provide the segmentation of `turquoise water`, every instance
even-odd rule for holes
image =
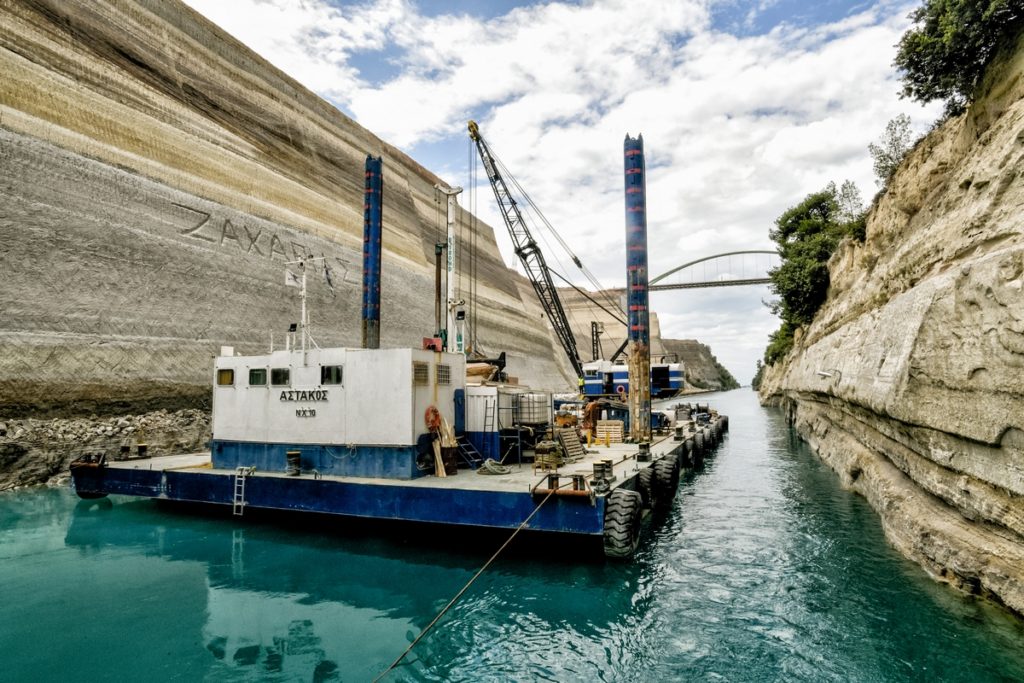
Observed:
[[[935,584],[886,545],[878,519],[863,499],[840,489],[835,476],[792,437],[779,413],[761,409],[749,389],[713,396],[712,402],[730,415],[731,433],[704,471],[684,481],[670,517],[647,529],[645,548],[631,565],[574,560],[583,549],[564,545],[522,546],[496,562],[387,680],[734,681],[1024,681],[1024,625],[1001,610]],[[238,520],[165,510],[149,501],[118,498],[106,503],[79,502],[70,491],[41,489],[0,495],[0,681],[122,681],[369,680],[384,670],[484,562],[502,538],[451,539],[441,530],[391,532],[384,538],[351,530]]]

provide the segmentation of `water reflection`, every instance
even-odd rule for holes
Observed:
[[[389,663],[467,581],[501,540],[489,535],[476,537],[481,547],[461,550],[451,541],[431,542],[392,533],[382,538],[342,532],[327,533],[322,521],[310,529],[294,524],[239,525],[228,519],[212,519],[163,509],[149,501],[90,503],[76,507],[65,537],[66,545],[88,555],[113,550],[201,566],[205,572],[205,620],[200,637],[218,675],[248,675],[325,680],[344,674],[373,675]],[[441,646],[429,639],[418,646],[411,672],[452,659],[452,639],[458,643],[454,654],[507,645],[529,648],[536,633],[543,633],[549,647],[553,632],[573,623],[582,625],[574,632],[584,640],[604,637],[633,607],[633,589],[637,582],[637,568],[551,558],[540,567],[532,556],[536,543],[512,553],[476,584],[472,593],[446,618]],[[491,622],[495,611],[508,616]],[[518,637],[515,644],[506,642],[512,632]],[[428,528],[429,533],[444,533],[443,529]]]

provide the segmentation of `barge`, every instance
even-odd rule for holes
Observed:
[[[72,486],[83,499],[118,494],[230,508],[237,517],[252,509],[319,513],[349,518],[442,524],[455,528],[484,528],[566,534],[600,539],[606,557],[630,558],[637,549],[644,513],[670,508],[683,467],[695,467],[727,430],[726,418],[688,406],[675,411],[659,436],[651,436],[649,393],[623,418],[618,409],[592,401],[587,407],[586,439],[576,424],[557,419],[550,395],[504,382],[468,381],[460,300],[452,290],[454,190],[448,190],[448,323],[442,323],[441,257],[445,244],[437,244],[436,331],[420,348],[379,348],[382,185],[380,159],[369,157],[366,172],[362,348],[320,348],[310,334],[306,304],[308,258],[286,264],[302,272],[285,271],[285,283],[301,288],[301,322],[291,326],[283,348],[245,356],[224,345],[212,367],[212,435],[209,452],[163,457],[137,457],[115,460],[93,452],[71,463]],[[630,441],[630,414],[647,429]]]
[[[681,414],[674,429],[642,445],[600,440],[585,448],[576,426],[556,427],[542,393],[493,383],[466,384],[464,355],[415,349],[330,349],[282,350],[259,356],[239,356],[227,347],[215,361],[212,438],[210,452],[115,461],[98,454],[79,458],[70,467],[77,495],[86,498],[117,494],[230,507],[238,517],[253,509],[298,511],[364,518],[514,530],[530,517],[526,530],[587,536],[601,541],[606,557],[629,558],[637,549],[642,515],[671,506],[682,468],[695,466],[728,428],[724,416],[702,423]],[[445,431],[454,434],[452,445],[445,445]],[[494,448],[498,457],[483,456]]]

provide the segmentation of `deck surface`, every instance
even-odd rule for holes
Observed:
[[[390,486],[423,487],[421,488],[507,492],[529,491],[545,478],[549,472],[534,468],[530,462],[520,465],[512,463],[512,473],[505,475],[483,475],[469,469],[459,469],[457,474],[444,477],[430,475],[410,480],[323,475],[322,480],[329,481]],[[588,450],[583,460],[560,467],[557,471],[566,483],[572,474],[592,475],[594,462],[611,459],[616,480],[612,484],[612,488],[634,475],[640,467],[647,467],[650,463],[638,463],[635,458],[638,451],[637,444],[596,445]],[[113,469],[136,469],[165,471],[170,470],[221,475],[234,474],[234,470],[217,470],[210,467],[210,452],[203,452],[123,461],[109,462],[107,466]],[[680,443],[664,435],[651,443],[652,458],[657,459],[678,447]],[[283,472],[257,471],[254,476],[293,479]],[[299,478],[312,479],[314,475],[304,471]]]

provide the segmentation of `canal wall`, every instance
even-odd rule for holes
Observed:
[[[1024,196],[1024,48],[990,68],[977,100],[966,113],[939,125],[913,149],[869,212],[865,243],[844,242],[829,264],[832,284],[826,302],[811,325],[799,332],[793,351],[783,361],[767,369],[761,389],[762,401],[784,406],[797,430],[850,488],[864,495],[880,514],[889,541],[936,577],[971,593],[989,596],[1024,614],[1024,224],[1020,220]]]
[[[323,257],[308,269],[312,335],[321,346],[361,344],[360,325],[364,160],[370,154],[384,158],[382,346],[417,346],[434,332],[434,247],[445,229],[445,199],[434,187],[448,183],[328,104],[183,4],[158,0],[0,0],[0,273],[0,421],[22,426],[0,434],[0,488],[41,481],[91,442],[50,436],[69,433],[59,420],[87,418],[102,426],[108,416],[141,416],[167,410],[191,424],[189,410],[208,410],[213,358],[224,344],[241,353],[264,353],[273,339],[278,347],[299,313],[298,290],[285,285],[285,263],[303,257]],[[459,208],[456,217],[461,265],[460,296],[476,295],[470,309],[474,349],[490,357],[507,351],[509,374],[538,389],[571,390],[577,383],[527,280],[503,264],[492,227]],[[172,424],[162,433],[157,420],[145,438],[151,443],[166,441],[184,450],[202,448],[209,437],[205,427],[185,433]]]

